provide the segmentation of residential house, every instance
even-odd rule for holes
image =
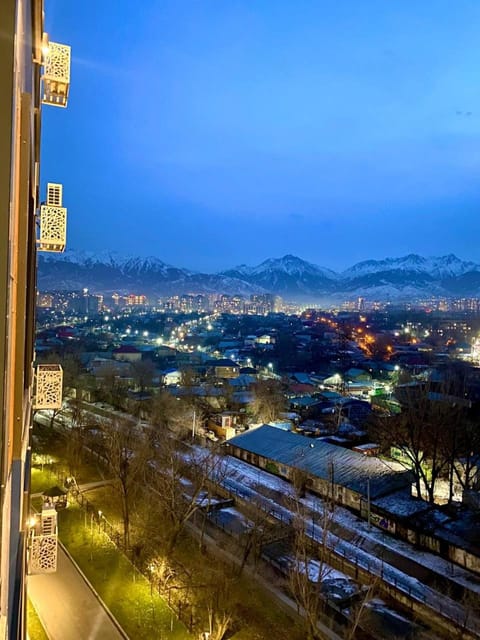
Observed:
[[[224,358],[220,359],[210,360],[205,363],[207,370],[207,374],[213,375],[215,377],[221,379],[228,379],[235,378],[239,375],[240,369],[239,365],[235,361],[228,359]]]
[[[135,347],[131,345],[121,345],[121,346],[113,350],[112,355],[115,360],[127,362],[131,363],[140,361],[142,358],[142,354],[140,350]]]

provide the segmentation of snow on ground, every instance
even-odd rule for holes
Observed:
[[[230,515],[235,517],[242,521],[245,525],[246,527],[251,526],[251,524],[247,519],[240,511],[233,507],[226,507],[221,509],[222,514],[230,514]]]
[[[407,543],[390,537],[379,529],[369,528],[368,524],[341,507],[337,507],[332,515],[333,521],[352,532],[354,539],[353,543],[323,530],[315,521],[314,516],[309,527],[309,535],[319,542],[326,542],[327,546],[353,563],[368,570],[370,573],[383,576],[383,580],[408,593],[446,616],[480,632],[480,622],[472,617],[467,621],[466,613],[459,604],[428,587],[416,579],[389,565],[361,548],[362,541],[369,541],[403,555],[475,592],[480,593],[479,580],[471,573],[443,559],[428,552],[419,551]],[[281,504],[281,497],[296,497],[293,488],[287,481],[230,456],[226,456],[222,459],[227,465],[226,477],[218,480],[247,499],[257,499],[284,521],[290,522],[296,515]],[[324,502],[311,494],[301,501],[311,512],[322,514],[324,510]],[[211,455],[203,448],[193,446],[200,456]],[[264,494],[265,489],[277,495],[275,500]]]
[[[308,534],[319,542],[326,542],[327,546],[352,563],[374,575],[381,575],[384,581],[407,593],[447,617],[480,632],[480,621],[472,618],[467,620],[467,614],[459,603],[425,585],[417,579],[388,564],[361,548],[362,539],[370,539],[381,546],[385,544],[386,535],[380,530],[368,529],[368,525],[345,509],[337,508],[332,516],[333,520],[357,534],[354,544],[329,532],[325,533],[321,527],[312,520]],[[293,495],[291,485],[285,481],[235,458],[228,458],[228,483],[232,489],[234,484],[238,486],[238,491],[246,498],[252,498],[256,489],[265,486],[281,495]],[[451,563],[426,552],[422,552],[423,566],[428,566],[445,577],[449,577],[451,572]],[[420,554],[406,543],[398,545],[399,541],[388,537],[388,546],[399,553],[407,555],[418,562]],[[294,518],[294,514],[289,510],[268,497],[262,496],[262,503],[269,505],[285,522]],[[315,496],[309,495],[302,502],[315,512],[323,513],[323,501]],[[467,578],[469,573],[456,567]]]
[[[400,619],[406,622],[410,622],[407,617],[402,616],[398,613],[393,611],[384,601],[378,598],[373,598],[367,602],[365,606],[369,608],[375,609],[381,611],[388,611],[390,615],[394,615]]]
[[[313,582],[321,584],[324,592],[334,599],[344,599],[352,596],[359,591],[359,584],[342,572],[335,569],[329,565],[316,560],[309,560],[307,563],[303,562],[298,562],[298,570],[302,573],[307,573],[309,580]],[[287,556],[287,560],[290,566],[295,566],[295,558]]]
[[[291,484],[280,478],[231,456],[225,456],[228,460],[227,467],[227,472],[229,476],[235,469],[235,474],[237,479],[243,478],[247,484],[252,487],[259,485],[280,492],[285,495],[294,496],[295,494]]]
[[[415,548],[407,542],[394,538],[385,532],[373,526],[369,527],[367,522],[359,518],[343,507],[336,507],[332,519],[336,522],[352,532],[356,537],[357,544],[361,544],[361,538],[370,540],[397,553],[410,559],[442,576],[447,577],[454,582],[470,590],[480,594],[480,578],[471,572],[427,551],[423,551]],[[235,470],[235,479],[244,482],[247,487],[254,488],[259,485],[265,486],[286,496],[295,497],[295,492],[289,482],[237,459],[232,457],[228,457],[228,476],[232,476],[232,470]],[[324,507],[324,501],[320,498],[309,493],[301,502],[312,511],[323,515]]]
[[[453,564],[447,560],[425,550],[415,548],[407,542],[393,537],[387,533],[373,526],[369,527],[367,522],[355,516],[346,509],[340,508],[335,511],[334,520],[357,533],[357,537],[368,539],[401,555],[406,557],[440,575],[480,595],[480,578],[471,572],[457,565]]]

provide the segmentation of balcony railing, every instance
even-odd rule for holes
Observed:
[[[64,252],[66,245],[67,223],[67,209],[62,206],[63,186],[57,183],[47,183],[47,202],[40,207],[40,213],[39,236],[37,240],[37,247],[39,251],[58,252]]]
[[[36,370],[36,386],[35,409],[61,409],[62,405],[63,375],[62,367],[58,364],[39,364]]]
[[[43,64],[44,70],[42,78],[43,83],[42,102],[49,105],[63,107],[67,106],[70,81],[71,47],[67,45],[51,42],[47,42],[44,47],[44,57]]]
[[[57,571],[57,547],[58,543],[57,526],[57,513],[54,504],[45,504],[42,510],[40,518],[40,522],[36,522],[31,528],[30,537],[29,560],[29,573],[35,574],[51,573]]]

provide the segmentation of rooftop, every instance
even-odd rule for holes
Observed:
[[[264,425],[256,429],[245,432],[231,439],[228,444],[288,466],[302,468],[318,478],[331,481],[332,471],[335,484],[347,487],[363,496],[367,496],[367,485],[370,484],[370,494],[372,499],[411,485],[411,476],[399,463],[385,462],[377,458],[364,455],[320,440],[316,440],[294,433]]]

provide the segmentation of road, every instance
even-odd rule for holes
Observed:
[[[50,640],[125,640],[126,636],[119,630],[65,552],[59,544],[58,550],[57,573],[30,575],[27,583],[28,594]]]

